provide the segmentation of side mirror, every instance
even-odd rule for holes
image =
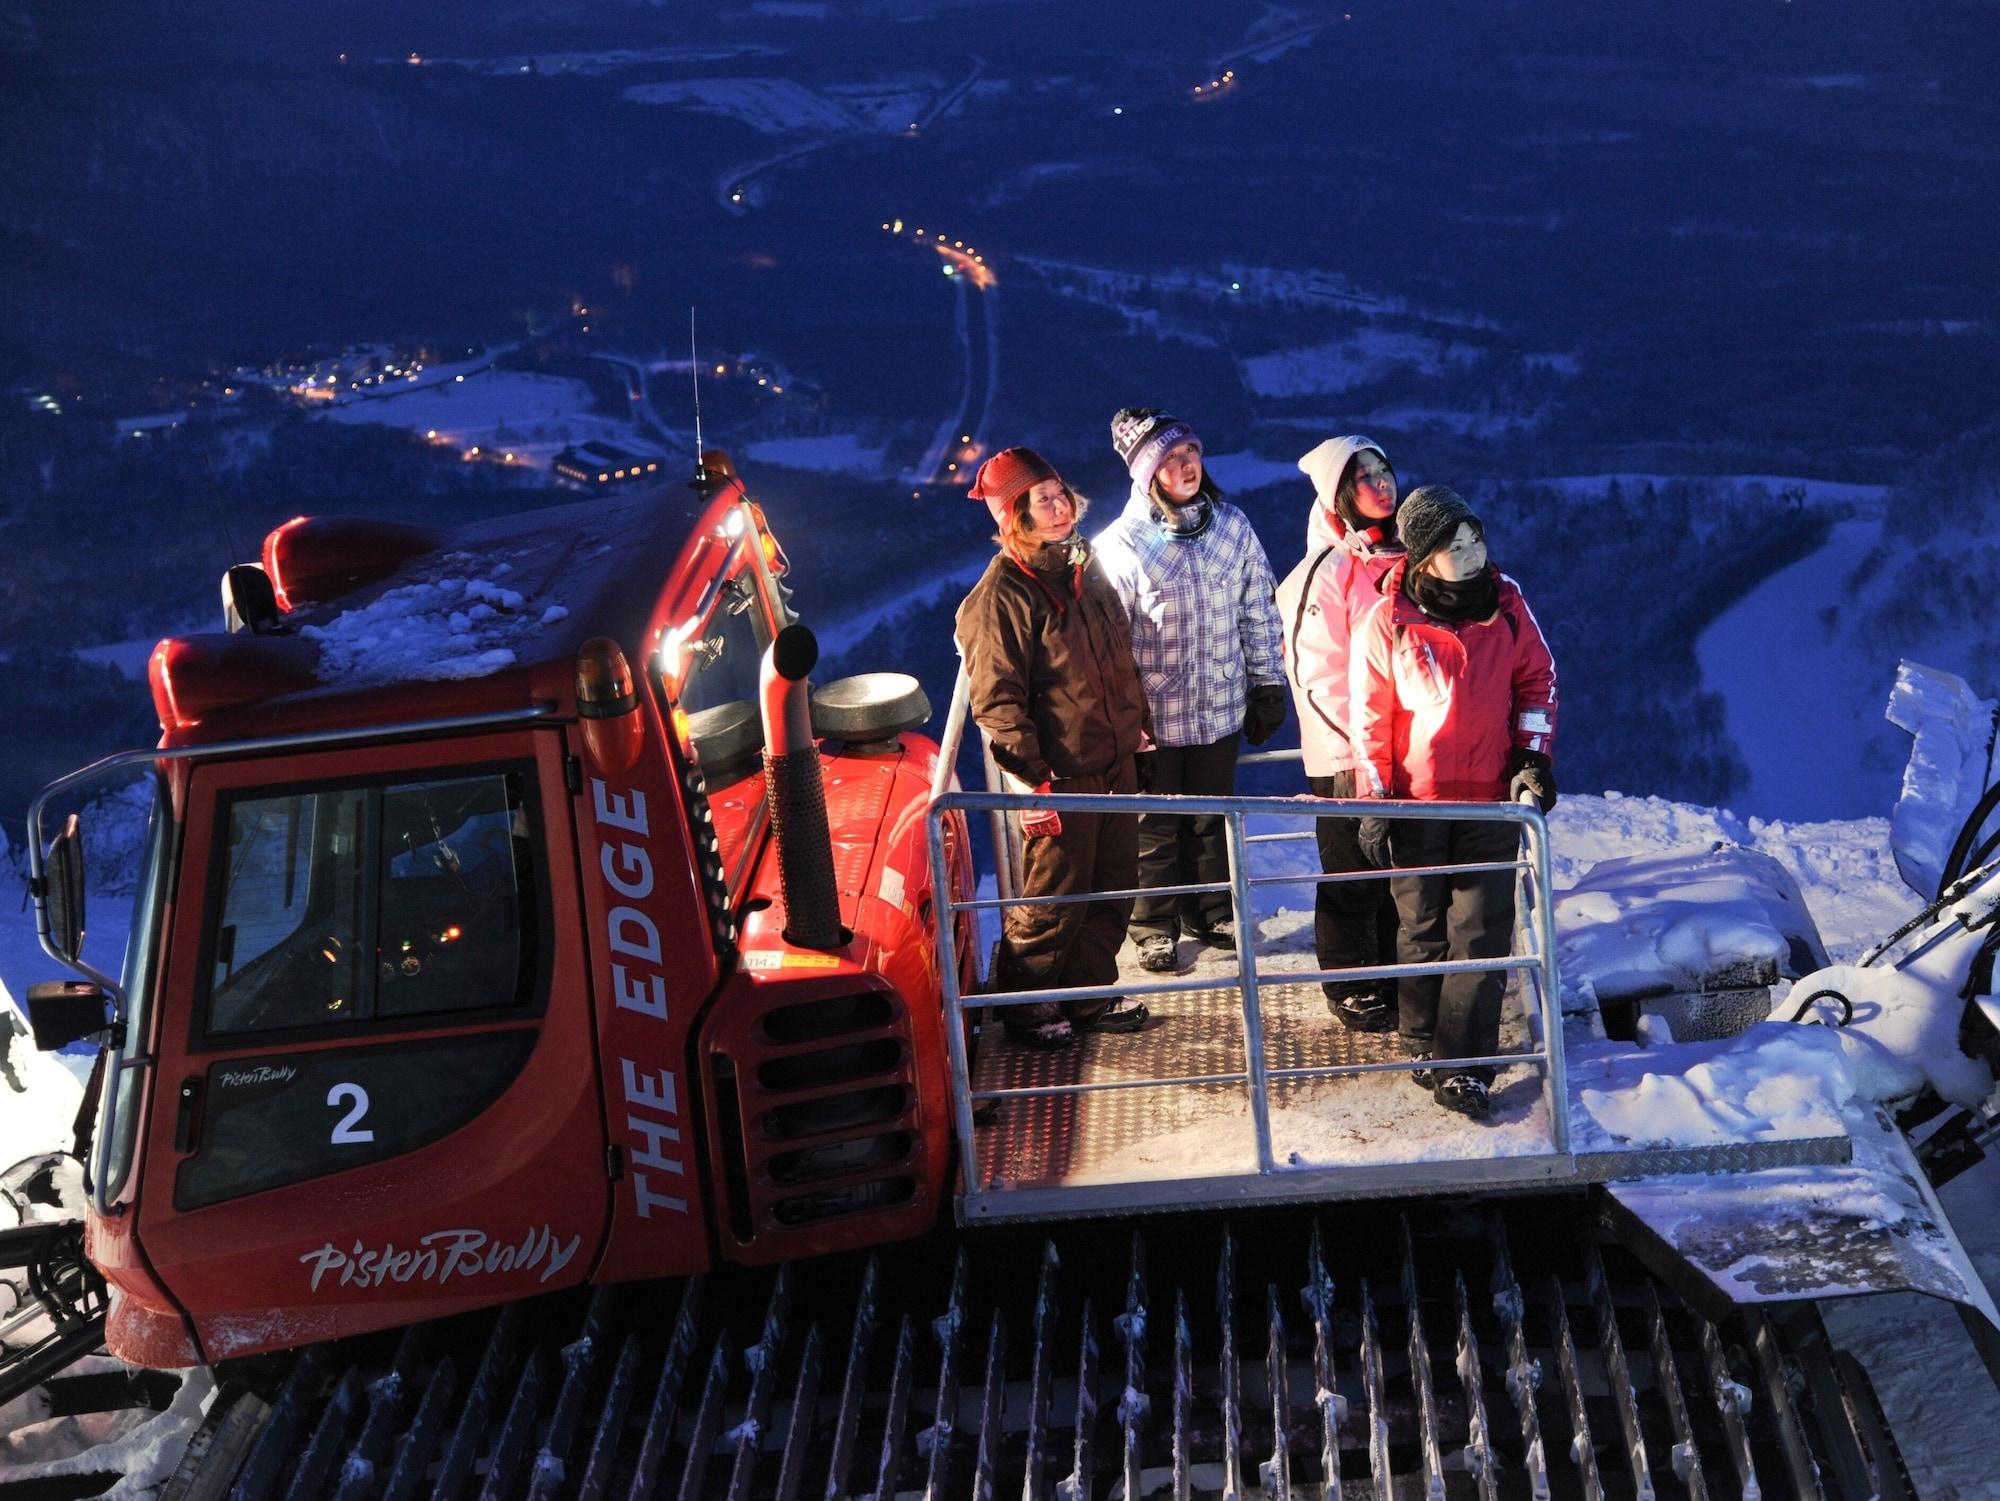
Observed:
[[[45,899],[51,939],[58,951],[72,962],[80,957],[85,933],[85,877],[79,815],[70,814],[49,848]]]
[[[27,994],[28,1016],[36,1047],[42,1051],[52,1051],[68,1044],[107,1031],[107,996],[96,984],[86,981],[53,981],[30,985]]]

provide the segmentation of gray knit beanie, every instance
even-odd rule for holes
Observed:
[[[1446,485],[1424,485],[1410,492],[1396,512],[1396,525],[1407,552],[1409,569],[1414,570],[1436,551],[1449,546],[1460,524],[1469,522],[1483,536],[1483,526],[1464,499]]]

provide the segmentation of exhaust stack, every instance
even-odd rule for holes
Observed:
[[[807,677],[817,663],[818,643],[809,628],[795,623],[780,631],[765,654],[760,675],[760,693],[764,732],[767,807],[778,846],[782,893],[786,912],[785,940],[798,947],[831,950],[844,944],[818,748],[812,733]]]

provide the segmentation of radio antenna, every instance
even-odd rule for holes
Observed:
[[[693,384],[694,405],[695,469],[695,484],[706,484],[707,478],[701,429],[701,417],[699,387],[699,359],[696,345],[695,322],[695,308],[690,306],[690,365]]]

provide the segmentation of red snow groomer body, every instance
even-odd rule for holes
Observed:
[[[784,557],[725,461],[691,507],[676,493],[566,507],[454,532],[301,518],[267,538],[263,563],[277,606],[250,631],[163,640],[151,659],[163,792],[132,950],[151,953],[157,986],[130,985],[123,1050],[111,1056],[86,1248],[115,1290],[104,1335],[112,1352],[143,1366],[182,1366],[424,1320],[580,1283],[690,1274],[721,1262],[766,1263],[910,1237],[935,1222],[947,1188],[947,1082],[923,821],[938,750],[909,731],[930,716],[914,681],[884,677],[834,686],[836,723],[823,752],[803,725],[812,638],[793,625],[777,581]],[[759,697],[770,697],[778,734],[790,714],[794,744],[768,742]],[[786,797],[767,796],[767,753]]]
[[[1266,1496],[1890,1496],[1898,1458],[1857,1361],[1828,1337],[1817,1300],[1911,1289],[1959,1306],[1988,1369],[2000,1372],[2000,1318],[1891,1115],[1873,1102],[1745,1139],[1679,1141],[1608,1130],[1579,1103],[1593,1092],[1646,1089],[1608,999],[1559,984],[1549,830],[1534,807],[1402,803],[1397,816],[1511,820],[1523,834],[1514,950],[1502,957],[1318,971],[1305,917],[1257,898],[1320,883],[1311,820],[1375,813],[1379,804],[1293,798],[1180,799],[1224,824],[1239,950],[1097,988],[981,994],[977,915],[1015,902],[1019,810],[1159,812],[1159,799],[1037,794],[957,789],[951,771],[968,701],[963,671],[938,745],[915,680],[884,672],[808,688],[818,649],[787,603],[785,553],[719,454],[695,485],[441,530],[327,519],[288,522],[224,582],[229,632],[162,641],[150,669],[163,738],[58,780],[31,805],[29,863],[44,948],[84,978],[30,989],[37,1042],[98,1041],[94,1102],[78,1135],[88,1213],[0,1233],[0,1267],[26,1267],[34,1302],[0,1331],[0,1404],[41,1385],[51,1412],[103,1399],[58,1391],[67,1364],[96,1349],[218,1385],[198,1424],[171,1396],[180,1471],[166,1494],[453,1500],[615,1496],[766,1501],[896,1495],[1241,1497],[1252,1468]],[[1503,969],[1510,989],[1494,1120],[1469,1123],[1409,1086],[1423,1058],[1329,1018],[1321,981]],[[1053,1052],[1008,1039],[994,1008],[1110,994],[1150,998],[1144,1026]],[[138,893],[120,975],[83,958],[84,832],[74,814],[46,840],[46,810],[77,804],[96,830],[92,866],[129,865]],[[1721,1038],[1769,1012],[1769,954],[1690,979],[1675,1028]],[[104,776],[146,778],[147,832],[114,860]],[[112,1486],[125,1459],[113,1445],[93,1479],[72,1464],[26,1480],[41,1501]],[[1935,963],[1981,937],[1946,930],[1967,875],[1924,914]],[[994,895],[977,895],[967,811],[991,816]],[[1963,1166],[1994,1133],[1970,1113],[1947,1143]],[[1793,946],[1826,962],[1807,916]]]

